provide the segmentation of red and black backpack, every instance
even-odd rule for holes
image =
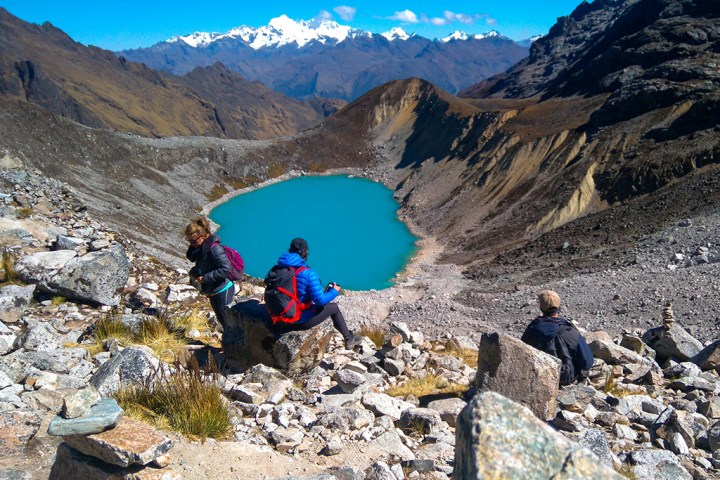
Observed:
[[[279,322],[290,323],[294,323],[298,321],[303,311],[311,306],[311,302],[305,303],[300,302],[297,296],[297,274],[307,269],[306,266],[295,267],[275,265],[268,273],[264,280],[266,286],[264,296],[265,306],[274,324]]]

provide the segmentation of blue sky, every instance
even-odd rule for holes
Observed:
[[[265,25],[274,17],[285,14],[296,20],[309,20],[320,15],[332,18],[339,23],[379,34],[396,26],[429,38],[441,38],[458,29],[473,34],[494,30],[515,40],[522,40],[534,35],[547,33],[558,17],[570,14],[582,0],[449,0],[439,1],[397,0],[339,0],[333,3],[322,0],[298,0],[294,1],[264,0],[245,1],[219,0],[194,1],[182,0],[118,0],[114,1],[94,0],[0,0],[0,5],[14,15],[33,23],[48,21],[65,32],[76,41],[112,50],[143,47],[168,39],[174,35],[185,35],[196,31],[223,32],[242,25],[257,27]]]

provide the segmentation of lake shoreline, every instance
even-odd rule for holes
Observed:
[[[348,290],[348,292],[383,291],[389,291],[396,288],[401,288],[405,285],[412,284],[413,280],[421,274],[421,264],[427,264],[434,265],[444,249],[435,237],[428,236],[402,213],[402,205],[399,204],[397,217],[417,239],[414,243],[415,247],[408,261],[402,270],[395,275],[390,286],[380,289],[358,290]],[[209,218],[210,212],[218,206],[240,195],[248,193],[285,181],[306,176],[326,176],[343,175],[361,178],[383,184],[393,192],[394,189],[371,172],[356,168],[331,169],[321,173],[309,173],[293,170],[282,175],[248,187],[227,193],[218,199],[208,203],[202,209],[200,213],[210,221],[212,228],[215,230],[220,227]]]

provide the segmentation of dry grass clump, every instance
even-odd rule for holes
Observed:
[[[127,346],[133,344],[139,344],[149,346],[161,360],[168,362],[175,361],[181,349],[190,342],[186,334],[191,330],[197,330],[202,335],[196,340],[216,346],[217,340],[212,336],[206,318],[198,310],[180,311],[164,309],[155,316],[145,315],[137,331],[133,331],[130,326],[124,323],[120,314],[111,312],[96,322],[91,333],[92,343],[80,345],[94,355],[104,350],[105,342],[109,339],[117,339],[120,346]]]
[[[359,335],[362,336],[367,337],[374,343],[377,348],[381,348],[385,341],[385,337],[386,333],[384,329],[378,325],[362,324],[359,330]]]
[[[636,393],[624,387],[616,381],[614,374],[611,369],[607,374],[605,382],[603,386],[603,392],[611,395],[616,398],[622,398],[622,397],[635,394]]]
[[[268,169],[268,178],[276,178],[281,176],[287,173],[287,167],[281,164],[273,164],[275,165],[271,165]]]
[[[208,196],[208,201],[214,201],[219,199],[229,192],[225,185],[216,185],[212,187],[212,188]]]
[[[638,478],[634,471],[633,466],[627,463],[622,463],[621,466],[615,469],[617,473],[628,479],[633,480],[637,480]]]
[[[228,437],[230,430],[230,416],[226,407],[226,401],[218,384],[218,374],[212,362],[207,370],[201,371],[194,357],[188,370],[177,368],[169,374],[156,371],[154,376],[143,384],[135,384],[122,388],[113,396],[129,416],[148,423],[159,428],[170,428],[191,438],[203,440],[207,438],[224,439]]]
[[[4,272],[4,277],[2,283],[9,284],[14,284],[18,282],[18,278],[17,273],[15,269],[15,262],[16,260],[8,248],[3,248],[2,253],[2,263],[0,266]]]
[[[472,349],[455,348],[451,344],[446,346],[444,353],[447,355],[452,356],[461,360],[468,366],[472,368],[477,368],[478,362],[478,350]]]
[[[33,212],[33,208],[31,207],[22,207],[18,209],[17,210],[17,218],[20,219],[25,219],[29,218],[32,214]]]
[[[413,396],[417,398],[429,395],[447,394],[460,396],[466,392],[469,387],[449,382],[444,378],[436,374],[425,374],[427,375],[410,378],[403,384],[390,387],[385,393],[394,397],[402,397]]]

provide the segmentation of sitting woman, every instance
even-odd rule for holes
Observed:
[[[195,264],[191,269],[189,273],[192,281],[196,282],[201,292],[209,297],[210,303],[220,325],[225,326],[225,310],[231,303],[235,292],[234,283],[227,278],[231,271],[231,265],[219,238],[211,232],[208,220],[204,218],[198,218],[187,225],[185,229],[185,238],[190,243],[185,256]]]

